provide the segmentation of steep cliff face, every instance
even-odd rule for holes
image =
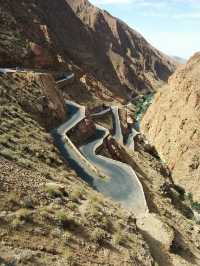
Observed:
[[[112,16],[108,13],[95,7],[88,2],[80,0],[79,1],[65,0],[71,6],[77,17],[79,17],[82,23],[91,30],[92,43],[94,55],[92,64],[94,73],[101,79],[105,80],[113,88],[114,86],[117,93],[121,88],[121,93],[125,95],[126,97],[137,92],[145,92],[157,86],[159,80],[166,81],[171,73],[174,71],[174,65],[172,61],[152,47],[139,33],[130,28],[124,23],[118,19]],[[87,67],[91,66],[86,63]]]
[[[22,65],[33,67],[63,68],[70,64],[78,65],[83,72],[89,73],[115,96],[119,96],[125,99],[140,92],[146,92],[155,89],[161,82],[166,81],[175,69],[174,63],[167,57],[163,55],[155,49],[138,33],[130,28],[123,22],[113,17],[106,12],[96,8],[87,1],[82,1],[78,0],[74,1],[66,0],[52,1],[48,0],[44,1],[25,1],[27,2],[12,0],[14,1],[4,1],[1,7],[0,14],[3,22],[1,26],[0,40],[3,44],[0,51],[1,66],[10,65]]]
[[[155,145],[161,156],[167,163],[173,172],[173,177],[175,182],[183,186],[188,191],[192,192],[196,199],[200,200],[199,188],[200,180],[200,146],[199,142],[200,134],[199,120],[200,114],[200,53],[196,53],[189,61],[186,66],[182,67],[174,74],[170,80],[168,87],[164,88],[158,92],[153,103],[148,110],[143,119],[142,124],[142,130],[147,136],[151,143]]]

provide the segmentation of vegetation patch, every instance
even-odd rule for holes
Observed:
[[[91,233],[90,239],[92,239],[90,240],[96,243],[101,244],[106,240],[107,236],[107,234],[103,229],[99,228],[95,228]]]
[[[193,196],[193,194],[192,193],[188,193],[185,195],[185,199],[190,205],[190,206],[192,209],[193,210],[199,213],[200,215],[200,203],[196,201],[194,201]]]
[[[139,122],[149,107],[152,103],[153,97],[154,97],[154,93],[151,93],[144,95],[138,100],[134,103],[134,100],[133,103],[135,104],[136,108],[136,118],[138,122]]]
[[[121,231],[117,231],[117,232],[113,234],[112,239],[112,244],[116,246],[118,245],[122,245],[126,240],[125,236],[123,232],[123,230],[119,230]]]

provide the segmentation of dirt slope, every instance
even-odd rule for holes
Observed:
[[[200,200],[199,186],[200,184],[200,169],[199,165],[200,161],[200,147],[199,143],[200,131],[199,125],[200,107],[200,54],[196,53],[189,61],[185,67],[181,67],[173,76],[170,80],[169,85],[158,92],[153,103],[148,110],[143,119],[142,124],[142,130],[158,150],[161,156],[167,163],[172,171],[174,181],[184,187],[188,191],[193,193],[196,199]]]

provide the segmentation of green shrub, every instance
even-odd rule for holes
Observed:
[[[85,212],[85,217],[90,221],[99,220],[101,219],[103,215],[99,207],[95,205],[88,203],[87,208]]]
[[[67,205],[68,208],[72,210],[74,210],[78,208],[78,205],[76,203],[72,202],[68,202]]]
[[[110,222],[108,218],[104,212],[103,211],[100,205],[93,203],[89,201],[87,205],[87,207],[85,211],[85,217],[86,221],[92,224],[96,224],[100,227],[107,230],[110,226]]]
[[[192,210],[194,210],[198,212],[200,212],[200,203],[196,201],[193,200],[193,195],[192,193],[189,193],[185,194],[185,200],[187,201],[190,206]]]
[[[150,105],[151,105],[154,95],[154,93],[150,93],[146,95],[145,95],[141,98],[135,103],[136,107],[136,114],[137,120],[140,120],[143,115],[147,110]]]
[[[195,211],[200,212],[200,203],[196,202],[193,202],[192,205],[192,209],[197,210]]]
[[[23,220],[22,222],[19,218],[15,218],[15,220],[14,218],[11,224],[11,226],[13,229],[17,229],[23,224]]]
[[[34,203],[31,197],[27,197],[23,200],[22,205],[22,207],[26,209],[33,209],[34,207]]]
[[[59,221],[63,224],[68,221],[68,218],[65,211],[60,210],[56,212],[56,216]]]
[[[102,201],[99,196],[100,195],[98,195],[95,193],[91,193],[90,197],[89,198],[90,203],[93,205],[98,205],[102,203]]]
[[[0,155],[1,155],[7,159],[10,160],[16,160],[17,158],[16,154],[11,151],[12,150],[6,149],[4,149],[0,151]]]
[[[186,193],[185,195],[185,199],[187,202],[188,200],[191,205],[193,202],[193,197],[192,193]]]
[[[0,138],[0,143],[4,146],[9,146],[7,145],[8,143],[8,139],[9,137],[8,136],[4,134],[5,135],[1,135]]]

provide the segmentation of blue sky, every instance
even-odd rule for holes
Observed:
[[[200,50],[200,0],[90,0],[90,2],[101,8],[106,10],[116,17],[118,17],[124,21],[130,26],[141,33],[151,44],[165,53],[171,55],[179,56],[186,59],[190,57],[194,53]]]

